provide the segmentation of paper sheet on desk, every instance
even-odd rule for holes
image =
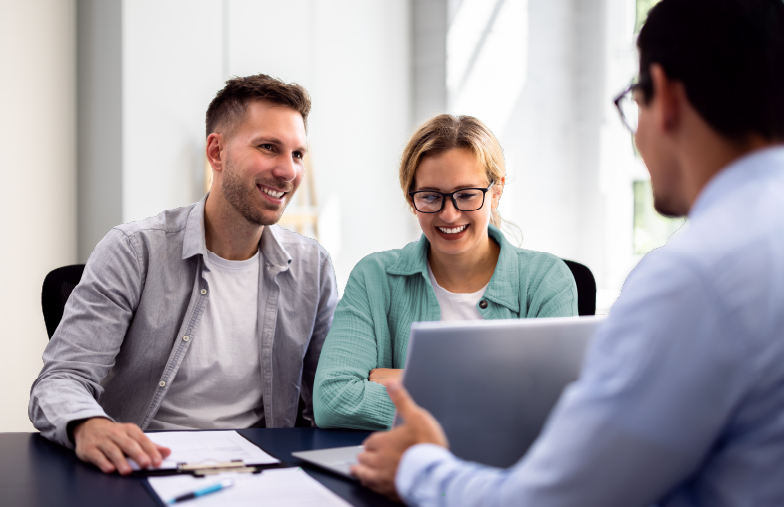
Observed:
[[[215,493],[203,496],[182,504],[196,507],[223,506],[242,507],[246,506],[281,507],[304,507],[321,506],[346,507],[351,506],[317,481],[309,476],[301,468],[268,469],[259,474],[230,473],[200,478],[187,475],[148,478],[149,484],[164,504],[177,496],[203,488],[229,478],[235,480],[235,485]]]
[[[166,458],[158,469],[176,469],[178,463],[195,463],[242,460],[246,465],[256,465],[273,464],[281,462],[240,435],[235,431],[174,431],[168,432],[146,433],[150,440],[160,445],[170,448],[172,452],[170,456]],[[129,459],[129,463],[134,470],[139,470],[138,466],[133,460]]]

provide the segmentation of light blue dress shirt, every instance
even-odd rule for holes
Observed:
[[[489,505],[615,507],[659,505],[727,507],[784,505],[784,148],[771,148],[753,153],[731,164],[710,181],[691,210],[688,226],[665,246],[647,255],[629,277],[608,319],[597,332],[578,381],[565,391],[537,442],[513,468],[502,470],[461,461],[444,449],[431,445],[415,445],[403,455],[396,479],[397,490],[408,504],[462,506]]]

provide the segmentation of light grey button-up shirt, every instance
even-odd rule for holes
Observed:
[[[710,181],[690,212],[688,229],[673,237],[667,245],[647,255],[628,278],[621,295],[594,339],[579,380],[565,391],[536,443],[514,467],[503,470],[461,461],[442,448],[431,445],[415,445],[403,455],[397,475],[396,488],[407,504],[422,506],[640,507],[655,504],[661,507],[739,507],[784,505],[784,234],[784,147],[755,152],[733,163]]]
[[[204,213],[205,198],[192,206],[166,211],[153,218],[114,227],[96,247],[88,261],[81,281],[68,300],[62,320],[43,355],[44,367],[32,388],[28,414],[35,427],[46,437],[68,447],[74,446],[66,434],[68,422],[98,416],[137,424],[144,430],[156,413],[190,345],[199,338],[199,324],[210,290],[206,279]],[[333,269],[327,252],[316,242],[275,226],[266,226],[261,237],[259,263],[258,333],[266,427],[291,427],[295,424],[300,397],[306,405],[304,416],[312,421],[312,386],[322,344],[331,325],[337,294]]]

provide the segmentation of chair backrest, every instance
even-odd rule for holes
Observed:
[[[80,281],[85,267],[82,263],[58,268],[50,272],[45,278],[42,289],[41,300],[43,313],[48,335],[50,340],[58,326],[63,315],[65,305],[74,288]]]
[[[575,279],[578,295],[578,313],[580,316],[589,315],[595,315],[596,309],[596,293],[597,291],[595,279],[590,269],[586,266],[577,262],[564,259],[564,261],[571,271]]]

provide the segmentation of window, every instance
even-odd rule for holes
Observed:
[[[658,213],[653,206],[653,197],[651,184],[649,180],[639,180],[633,182],[634,207],[633,214],[633,246],[634,254],[641,255],[666,244],[669,238],[682,227],[686,220],[682,218],[667,218]]]
[[[647,18],[648,13],[651,8],[661,0],[635,0],[636,6],[635,28],[634,33],[638,35],[640,31]]]

